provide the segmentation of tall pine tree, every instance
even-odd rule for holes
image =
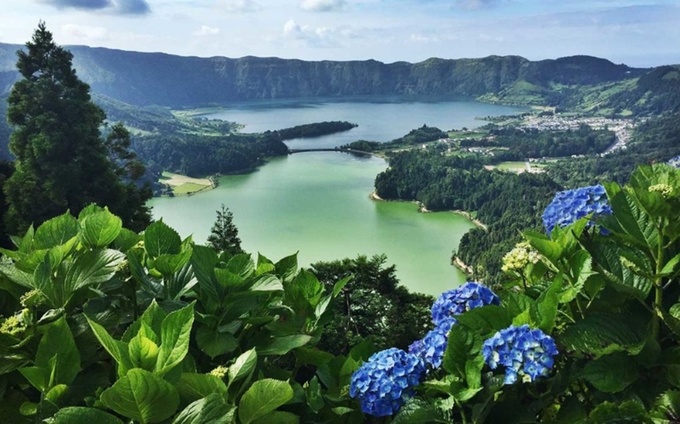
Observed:
[[[139,189],[133,179],[139,177],[138,163],[134,164],[135,172],[122,172],[131,158],[124,153],[129,144],[129,135],[122,126],[114,128],[113,135],[103,140],[100,130],[105,118],[104,112],[92,102],[88,85],[80,80],[72,66],[72,54],[55,43],[44,22],[40,22],[25,50],[18,51],[17,67],[23,78],[15,84],[9,96],[8,121],[15,127],[10,139],[10,150],[15,158],[15,171],[4,185],[8,209],[5,217],[8,232],[15,234],[22,232],[31,224],[37,225],[68,210],[75,214],[90,203],[106,206],[114,213],[121,217],[128,228],[141,231],[150,221],[149,209],[144,205],[151,195],[149,188]]]
[[[221,206],[221,210],[216,211],[217,215],[216,221],[211,229],[211,233],[208,238],[209,245],[214,249],[220,252],[226,252],[230,255],[235,255],[243,252],[241,245],[241,241],[238,235],[238,230],[233,221],[233,214],[223,203]]]

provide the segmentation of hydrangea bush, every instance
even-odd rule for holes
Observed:
[[[482,352],[485,362],[494,371],[499,365],[505,368],[504,384],[513,384],[518,381],[518,377],[525,382],[531,382],[540,376],[547,376],[554,363],[554,358],[558,353],[554,340],[539,329],[531,329],[526,324],[518,327],[512,326],[499,331],[484,342]]]
[[[388,416],[396,413],[413,394],[415,386],[419,384],[425,371],[425,367],[420,359],[414,355],[397,348],[391,348],[379,352],[371,356],[358,370],[353,373],[350,384],[350,396],[360,401],[362,411],[373,416]]]
[[[555,226],[564,227],[571,224],[580,219],[592,214],[594,217],[611,214],[612,210],[608,203],[605,188],[601,185],[595,185],[559,192],[545,210],[542,216],[544,226],[547,232],[550,234]]]
[[[594,423],[626,422],[653,423],[675,423],[680,415],[680,227],[677,215],[680,205],[680,171],[664,165],[639,167],[625,187],[611,182],[558,193],[543,214],[546,233],[525,231],[524,241],[505,256],[507,281],[492,290],[480,283],[469,283],[438,296],[431,309],[434,328],[408,348],[427,369],[407,401],[392,416],[396,423],[422,422],[513,423],[527,422]],[[593,223],[582,217],[597,216],[601,231],[585,231]]]

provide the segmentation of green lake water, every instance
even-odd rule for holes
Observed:
[[[398,278],[410,289],[435,295],[464,283],[464,275],[449,263],[460,239],[472,226],[468,219],[450,212],[418,213],[416,204],[405,202],[377,202],[369,198],[376,175],[386,169],[387,165],[383,159],[332,152],[309,152],[274,159],[253,173],[222,177],[216,189],[189,197],[155,198],[150,201],[155,219],[161,218],[184,237],[192,235],[197,243],[204,243],[216,218],[215,212],[223,203],[232,211],[244,250],[253,253],[259,252],[275,261],[297,251],[300,263],[305,266],[314,262],[366,255],[387,254],[387,264],[395,264]],[[312,112],[309,122],[324,120],[347,120],[358,123],[359,127],[346,133],[309,140],[293,140],[291,144],[331,147],[344,143],[356,129],[356,135],[383,136],[382,141],[394,138],[390,131],[403,135],[418,124],[401,131],[402,126],[414,125],[410,121],[430,124],[427,115],[446,115],[446,109],[460,111],[466,103],[474,106],[465,120],[451,118],[451,126],[436,124],[442,128],[460,128],[459,122],[483,124],[473,117],[514,113],[512,108],[468,102],[447,102],[436,104],[389,103],[321,104],[317,108],[308,106],[296,108],[237,108],[231,115],[228,108],[214,116],[237,122],[253,122],[259,132],[268,121],[273,129],[307,123],[304,112]],[[391,109],[392,127],[383,120],[367,129],[360,130],[362,123],[384,115],[384,107]]]

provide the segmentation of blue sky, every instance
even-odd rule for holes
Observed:
[[[246,56],[297,58],[307,60],[355,60],[374,59],[386,62],[404,61],[417,62],[431,57],[452,58],[482,57],[489,55],[519,55],[534,60],[581,54],[592,55],[635,66],[650,66],[680,62],[680,0],[2,0],[2,18],[0,22],[0,42],[23,44],[28,39],[40,19],[45,21],[59,43],[65,45],[80,44],[129,50],[163,52],[180,55],[241,57]]]

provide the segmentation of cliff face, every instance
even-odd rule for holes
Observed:
[[[144,53],[78,46],[67,47],[74,55],[74,64],[80,77],[91,85],[94,92],[128,103],[138,105],[153,104],[172,107],[183,107],[245,100],[308,97],[324,97],[386,95],[478,96],[489,93],[496,93],[520,81],[547,88],[554,84],[569,85],[590,85],[603,82],[612,82],[641,75],[645,70],[614,64],[604,59],[582,56],[532,62],[517,56],[494,56],[478,59],[447,60],[434,58],[415,64],[400,62],[387,64],[372,60],[364,61],[311,61],[250,57],[231,59],[222,57],[204,58],[175,56],[161,53]],[[14,52],[21,46],[0,44],[0,94],[14,81],[13,71],[16,58]]]

